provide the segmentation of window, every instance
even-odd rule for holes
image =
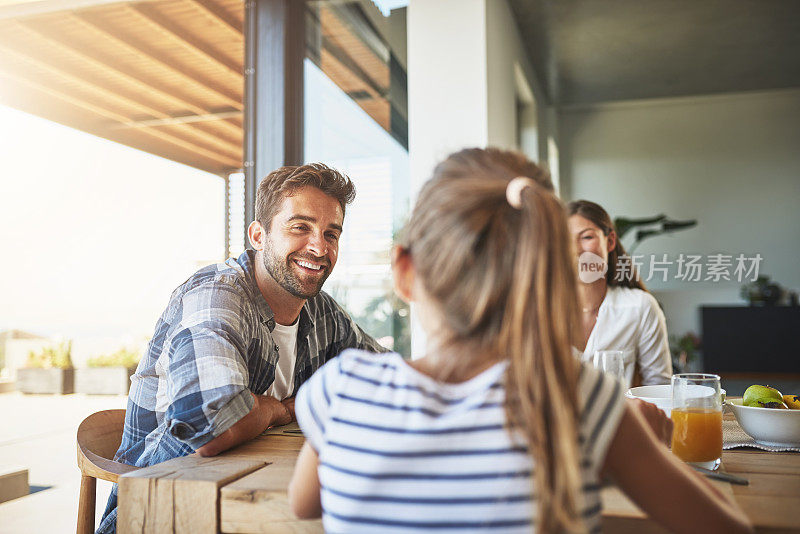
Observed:
[[[369,0],[331,3],[309,2],[307,22],[308,43],[304,71],[304,158],[306,162],[324,162],[347,174],[356,186],[357,198],[347,210],[338,263],[324,288],[347,310],[366,332],[380,340],[382,344],[407,356],[411,353],[407,306],[394,296],[391,282],[390,249],[409,209],[409,178],[407,146],[407,118],[405,60],[405,9],[394,9],[384,6],[383,13]]]

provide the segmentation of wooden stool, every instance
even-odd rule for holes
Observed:
[[[77,463],[82,475],[81,481],[77,527],[77,534],[89,534],[94,533],[96,496],[96,478],[117,483],[119,475],[138,469],[138,468],[112,460],[121,443],[125,414],[124,409],[116,409],[97,412],[85,418],[79,426],[77,433]]]

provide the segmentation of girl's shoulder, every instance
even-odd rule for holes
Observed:
[[[374,353],[360,349],[345,349],[335,360],[340,371],[344,373],[350,373],[362,370],[396,370],[402,367],[403,359],[401,355],[393,352],[379,353]]]
[[[503,376],[508,364],[507,360],[499,362],[466,381],[453,383],[440,381],[413,366],[398,353],[387,353],[375,354],[360,350],[346,350],[338,358],[339,382],[345,389],[374,397],[378,396],[389,399],[399,395],[405,403],[414,400],[422,405],[433,403],[437,413],[447,406],[453,406],[490,395],[493,399],[503,392]]]

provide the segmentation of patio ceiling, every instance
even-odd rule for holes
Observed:
[[[244,2],[240,0],[149,0],[111,3],[107,0],[69,0],[60,2],[17,2],[10,6],[0,4],[0,103],[145,151],[219,175],[225,175],[242,169],[243,123]],[[359,37],[340,5],[316,2],[322,43],[311,56],[324,72],[386,130],[390,124],[389,71],[382,49]]]

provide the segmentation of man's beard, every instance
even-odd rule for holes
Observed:
[[[292,295],[298,298],[305,299],[313,298],[318,295],[324,283],[330,274],[330,264],[325,260],[323,267],[323,273],[317,284],[309,288],[309,283],[303,283],[298,277],[291,264],[294,259],[303,260],[307,260],[313,263],[320,263],[320,259],[311,255],[291,255],[286,258],[282,258],[275,254],[268,239],[263,251],[263,263],[266,270],[281,287]]]

